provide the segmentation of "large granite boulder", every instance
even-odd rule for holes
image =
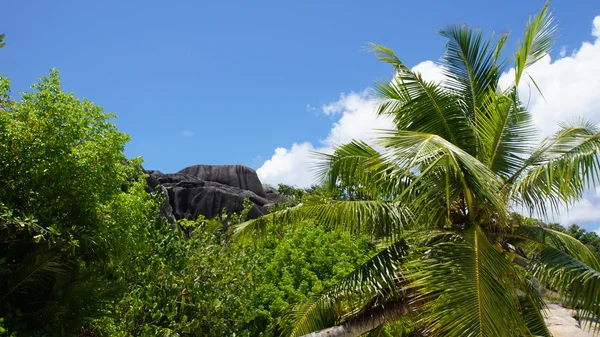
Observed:
[[[258,195],[258,196],[265,197],[266,195],[261,183],[255,171],[248,167],[241,165],[194,165],[180,170],[178,173],[186,174],[194,176],[201,180],[220,183],[224,185],[241,188],[242,189],[251,191]]]
[[[195,219],[200,215],[211,218],[222,214],[223,209],[226,209],[228,215],[241,212],[244,208],[244,199],[248,199],[253,205],[248,215],[249,219],[257,218],[268,213],[267,207],[273,203],[286,201],[288,199],[278,194],[271,188],[266,192],[255,171],[250,168],[240,165],[196,165],[182,169],[178,173],[166,174],[156,170],[144,170],[150,176],[147,178],[149,190],[161,190],[166,199],[166,204],[162,211],[164,216],[172,221],[183,219]]]

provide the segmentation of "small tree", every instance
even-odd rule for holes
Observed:
[[[128,238],[128,230],[132,221],[144,221],[145,200],[137,198],[127,200],[128,190],[133,184],[139,184],[133,178],[140,160],[127,161],[123,152],[124,146],[129,137],[119,131],[111,119],[115,117],[90,101],[77,99],[73,94],[62,92],[58,71],[52,70],[49,77],[42,77],[38,83],[32,86],[33,91],[24,93],[20,102],[10,97],[10,84],[8,78],[0,77],[0,317],[4,317],[6,326],[27,335],[47,329],[57,335],[71,335],[72,331],[98,312],[109,299],[110,279],[109,270],[120,252],[136,244]]]

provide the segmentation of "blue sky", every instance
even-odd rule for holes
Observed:
[[[522,32],[528,16],[541,8],[544,1],[435,1],[391,1],[238,1],[31,1],[9,0],[2,3],[0,31],[6,33],[6,46],[0,53],[0,73],[11,78],[14,92],[25,90],[52,67],[60,69],[64,89],[91,100],[117,114],[119,128],[133,137],[126,149],[127,156],[144,156],[145,167],[170,172],[195,164],[244,164],[260,170],[261,178],[272,183],[304,180],[305,160],[296,156],[301,150],[326,148],[345,137],[338,135],[357,136],[355,130],[370,124],[356,117],[369,106],[363,93],[373,82],[390,76],[390,69],[379,63],[364,48],[369,41],[391,46],[406,64],[416,66],[427,60],[437,60],[443,51],[444,41],[435,31],[449,24],[462,22],[489,30],[512,32],[511,45]],[[596,46],[592,30],[594,17],[600,14],[600,0],[569,1],[555,0],[550,4],[561,30],[550,65],[576,53],[586,40]],[[592,99],[592,105],[582,108],[584,114],[589,113],[596,101]]]

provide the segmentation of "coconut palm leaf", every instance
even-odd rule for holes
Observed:
[[[549,2],[547,2],[539,13],[529,18],[526,28],[525,35],[519,43],[514,58],[515,80],[516,86],[519,83],[525,69],[534,64],[550,52],[553,44],[556,38],[557,30],[552,14],[549,10]]]
[[[533,125],[529,111],[521,106],[515,89],[507,96],[490,91],[482,99],[483,103],[481,108],[476,111],[476,125],[480,139],[480,150],[477,157],[491,170],[506,179],[507,179],[524,165],[525,158],[531,155],[531,149],[535,134]]]
[[[410,288],[419,293],[421,299],[426,302],[424,315],[422,321],[433,336],[516,336],[527,330],[516,304],[516,289],[506,276],[515,272],[513,266],[503,255],[494,248],[481,229],[475,228],[458,235],[450,236],[445,240],[423,250],[424,256],[410,261],[404,276],[411,281]]]
[[[474,205],[476,201],[480,203],[488,203],[499,213],[503,213],[505,209],[505,203],[499,193],[501,185],[496,175],[478,160],[448,141],[436,135],[406,131],[394,131],[379,139],[378,143],[387,149],[386,161],[394,162],[397,166],[409,171],[417,168],[420,174],[414,179],[413,184],[419,182],[423,185],[428,185],[444,198],[448,196],[448,188],[425,182],[430,177],[438,181],[442,178],[438,175],[431,175],[428,173],[444,170],[444,177],[447,173],[453,181],[461,186],[461,192],[464,196],[470,215],[474,217],[477,212]],[[432,197],[431,194],[423,193],[422,197]]]
[[[0,303],[12,293],[30,283],[36,283],[43,284],[45,280],[47,280],[53,276],[64,272],[64,267],[60,262],[60,255],[53,252],[34,252],[19,263],[19,267],[17,269],[13,270],[7,275],[3,275],[3,279],[0,283],[0,285],[4,290],[1,292]]]
[[[514,182],[510,189],[510,198],[531,211],[543,215],[548,213],[548,204],[552,210],[556,210],[561,203],[570,203],[579,199],[587,187],[594,186],[600,177],[600,133],[597,127],[590,122],[580,121],[572,124],[563,124],[560,130],[553,136],[544,140],[537,149],[518,171],[508,181]]]
[[[592,251],[585,245],[576,239],[567,234],[551,229],[534,226],[521,225],[517,228],[513,236],[526,239],[532,242],[557,249],[574,258],[597,270],[600,270],[600,263]]]
[[[380,83],[376,87],[376,91],[382,101],[377,111],[379,115],[387,115],[393,117],[398,130],[406,130],[432,134],[435,134],[460,147],[471,154],[475,149],[475,136],[468,120],[454,96],[440,84],[424,81],[419,74],[414,73],[400,61],[391,49],[380,45],[372,44],[372,49],[379,60],[389,63],[395,68],[396,74],[391,82]]]
[[[472,120],[475,118],[476,111],[484,104],[483,97],[487,96],[488,91],[495,91],[501,74],[506,66],[506,62],[497,63],[497,57],[501,53],[504,42],[503,37],[494,45],[493,36],[486,39],[483,30],[471,28],[463,24],[450,26],[438,32],[449,40],[446,45],[446,52],[442,59],[442,67],[446,80],[443,85],[457,95],[466,115]]]
[[[548,329],[544,320],[542,312],[543,307],[536,305],[536,303],[532,301],[530,297],[527,295],[519,298],[520,302],[519,303],[520,309],[522,313],[523,319],[530,335],[534,336],[551,337],[553,336]]]
[[[281,225],[309,218],[313,219],[319,224],[329,229],[352,233],[362,232],[377,237],[398,237],[405,227],[410,228],[414,222],[411,210],[407,206],[397,202],[388,202],[380,200],[313,200],[309,198],[305,203],[295,207],[272,213],[256,219],[249,220],[234,227],[234,236],[250,235],[258,230],[264,231],[269,224]]]

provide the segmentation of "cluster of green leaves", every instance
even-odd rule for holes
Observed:
[[[73,94],[62,92],[58,71],[52,70],[49,77],[43,77],[31,87],[34,91],[23,93],[20,101],[12,100],[9,79],[0,77],[0,227],[0,317],[5,317],[4,324],[10,329],[24,332],[28,335],[48,333],[68,335],[78,326],[99,314],[110,291],[110,279],[107,273],[98,273],[96,269],[105,270],[118,255],[119,247],[128,247],[128,241],[118,241],[126,237],[127,227],[131,222],[121,212],[130,212],[117,202],[128,196],[139,160],[127,162],[122,150],[129,137],[119,131],[111,121],[114,115],[108,114],[88,100],[77,99]],[[129,221],[116,223],[114,218],[122,218]]]
[[[239,336],[277,336],[287,324],[282,317],[294,305],[340,279],[375,252],[365,238],[354,238],[332,233],[306,220],[289,227],[275,226],[264,238],[249,245],[230,241],[227,229],[245,219],[250,203],[242,213],[216,219],[181,220],[172,225],[160,216],[161,194],[147,192],[146,180],[140,169],[141,159],[127,160],[122,152],[128,136],[120,132],[111,121],[113,117],[91,102],[62,91],[58,72],[53,70],[18,101],[12,100],[8,78],[0,79],[0,334],[36,336],[108,335],[115,336]],[[304,196],[304,190],[280,186],[283,193],[298,203]]]
[[[328,231],[309,220],[287,228],[278,234],[271,233],[255,252],[259,266],[258,276],[260,285],[253,294],[252,299],[256,317],[254,320],[257,327],[265,327],[257,329],[264,336],[278,336],[283,331],[289,330],[292,322],[286,319],[286,314],[293,306],[305,301],[313,295],[329,288],[366,261],[376,252],[374,247],[364,236],[352,237]]]
[[[352,239],[328,232],[308,221],[291,227],[279,233],[271,232],[264,239],[252,245],[242,245],[228,241],[228,234],[221,231],[222,225],[219,221],[200,218],[195,221],[185,220],[178,223],[179,230],[175,231],[161,219],[157,218],[155,224],[137,227],[139,247],[118,271],[119,283],[125,287],[125,296],[119,301],[114,302],[105,317],[96,321],[90,330],[101,335],[124,336],[219,336],[227,335],[248,336],[277,336],[287,323],[283,317],[292,306],[340,279],[375,252],[366,239]],[[191,236],[186,235],[188,227],[193,229]]]

